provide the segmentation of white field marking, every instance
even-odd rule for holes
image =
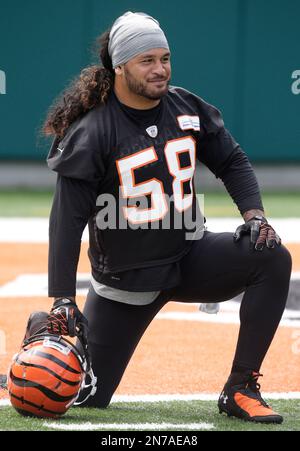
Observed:
[[[203,322],[226,324],[240,324],[239,313],[240,303],[232,301],[227,301],[220,304],[220,310],[218,314],[210,314],[204,313],[198,310],[191,312],[174,311],[172,312],[160,312],[154,319],[163,320],[188,321]],[[0,286],[0,303],[2,298],[17,297],[31,298],[34,297],[48,297],[48,278],[47,274],[25,274],[17,277],[12,281]],[[280,325],[282,326],[296,328],[300,327],[300,312],[296,310],[291,310],[285,309]],[[90,274],[86,273],[77,273],[77,282],[85,282],[88,286],[90,278]],[[85,287],[77,290],[77,295],[86,296],[88,291]],[[292,274],[292,280],[300,280],[300,272],[296,272]],[[189,303],[189,305],[194,305],[199,308],[199,303]],[[186,303],[176,303],[184,305]]]
[[[276,231],[282,240],[283,244],[290,243],[299,243],[300,241],[299,229],[300,225],[300,218],[268,218],[268,220],[272,226]],[[216,232],[234,232],[238,226],[242,224],[241,218],[207,218],[206,226],[209,231]]]
[[[198,393],[194,394],[165,394],[133,395],[114,395],[112,399],[112,403],[123,402],[140,402],[145,403],[158,402],[181,401],[217,401],[220,394],[215,394]],[[267,398],[273,400],[281,400],[279,399],[287,400],[300,399],[300,392],[284,392],[280,393],[274,392],[264,392],[263,394],[264,398]]]
[[[13,297],[48,297],[48,275],[45,273],[41,274],[26,274],[18,276],[13,280],[1,286],[0,287],[0,298]],[[77,273],[77,282],[83,281],[89,283],[91,275],[87,273]],[[83,296],[87,295],[87,289],[77,289],[77,294]]]
[[[0,242],[17,242],[48,243],[48,218],[0,218]],[[284,244],[287,243],[300,243],[300,236],[299,232],[300,228],[300,218],[269,218],[269,221],[281,237]],[[242,219],[236,218],[208,218],[206,225],[209,231],[216,232],[234,232],[237,227],[242,223]],[[83,236],[83,241],[88,241],[88,228],[86,227]]]
[[[174,430],[178,429],[183,430],[210,430],[216,427],[211,423],[184,423],[180,424],[172,423],[112,423],[93,423],[89,422],[83,423],[71,423],[67,424],[56,422],[51,422],[47,421],[43,423],[43,426],[48,428],[55,429],[73,431],[111,430],[140,430],[147,431],[152,430],[156,431],[156,430],[160,431],[164,429],[169,429]]]
[[[0,218],[0,242],[33,243],[48,243],[48,238],[49,218]],[[83,236],[83,241],[88,241],[88,227],[86,227]]]
[[[11,404],[9,400],[10,399],[0,399],[0,407],[4,407],[12,405]]]
[[[237,308],[236,312],[228,312],[220,310],[218,314],[208,314],[200,312],[182,312],[178,311],[168,312],[162,312],[156,315],[155,319],[160,320],[186,321],[203,322],[211,323],[228,324],[240,324],[239,316],[238,312],[239,304],[236,302]],[[299,318],[300,312],[298,311],[285,310],[283,317],[280,323],[281,327],[300,328],[300,320],[292,318]]]
[[[219,397],[219,394],[213,394],[200,393],[196,394],[149,394],[141,395],[114,395],[111,402],[112,404],[117,403],[137,403],[135,402],[144,403],[169,402],[174,401],[217,401]],[[270,400],[300,400],[300,392],[263,392],[263,397]],[[0,407],[10,406],[10,402],[8,398],[6,399],[0,399]]]
[[[43,296],[47,296],[48,284],[48,277],[47,273],[31,273],[20,275],[13,280],[1,286],[0,287],[0,297],[14,297],[18,296],[22,297]],[[235,311],[238,309],[239,303],[235,302],[227,301],[222,303],[221,302],[222,311]],[[91,277],[90,273],[77,273],[77,281],[89,284]],[[294,271],[291,276],[291,280],[300,280],[300,271]],[[86,289],[77,289],[78,295],[86,295],[88,290]],[[194,304],[200,304],[196,302],[194,303],[188,303],[189,305]],[[187,304],[183,302],[176,302],[179,304]]]

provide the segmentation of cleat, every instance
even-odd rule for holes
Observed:
[[[279,424],[283,422],[283,417],[277,413],[273,411],[271,407],[262,399],[260,392],[260,384],[257,383],[258,377],[263,375],[250,371],[243,374],[237,373],[232,373],[224,387],[218,401],[219,413],[226,413],[229,417],[233,416],[248,421],[262,423],[275,423]]]

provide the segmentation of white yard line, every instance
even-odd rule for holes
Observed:
[[[9,399],[1,399],[0,402],[0,407],[3,407],[10,406],[10,403]]]
[[[49,222],[48,218],[0,218],[0,242],[25,243],[48,243],[48,230]],[[83,241],[88,241],[88,228],[86,227],[83,237]]]
[[[164,429],[169,429],[174,430],[178,429],[183,430],[210,430],[215,428],[214,424],[201,422],[197,423],[183,423],[179,424],[173,423],[110,423],[93,423],[89,422],[83,423],[70,423],[48,422],[48,421],[43,423],[43,426],[48,428],[55,429],[71,431],[81,431],[104,430],[129,430],[156,431],[161,431]]]
[[[210,323],[227,324],[240,324],[239,313],[238,314],[239,305],[237,302],[235,311],[230,312],[226,311],[222,311],[222,304],[221,309],[218,314],[208,314],[196,311],[197,312],[180,312],[182,311],[164,312],[158,313],[155,318],[157,320],[185,321],[202,322]],[[296,311],[286,310],[282,319],[281,318],[280,327],[299,328],[300,326],[300,320],[295,318],[295,317],[299,318],[300,312]]]
[[[300,218],[267,218],[281,238],[283,243],[299,243],[300,241],[299,231],[300,223]],[[242,223],[240,218],[208,218],[206,225],[209,231],[216,232],[234,232],[237,227]]]
[[[1,286],[0,287],[0,298],[11,297],[30,297],[30,298],[35,296],[40,297],[48,297],[48,277],[47,273],[29,273],[27,274],[22,274],[18,276],[13,280]],[[77,273],[77,282],[84,282],[88,284],[91,277],[90,273]],[[77,288],[77,294],[80,295],[86,296],[88,290],[84,288]]]
[[[232,301],[227,301],[220,304],[220,312],[217,314],[208,314],[197,310],[190,312],[186,312],[180,311],[180,308],[176,311],[169,312],[163,311],[158,314],[155,319],[160,320],[187,321],[227,324],[240,324],[239,313],[240,303]],[[0,304],[2,299],[11,298],[17,298],[48,297],[48,277],[46,273],[40,274],[25,274],[17,276],[15,279],[1,286],[0,287]],[[285,309],[280,325],[285,327],[300,328],[300,314],[299,310],[291,310]],[[81,282],[85,286],[89,285],[90,273],[77,273],[77,282]],[[77,288],[77,294],[83,296],[87,295],[88,288]],[[292,280],[300,280],[300,272],[294,272],[292,275]],[[193,303],[198,307],[200,303]]]
[[[218,400],[220,394],[215,394],[197,393],[195,394],[166,394],[132,395],[114,395],[112,399],[112,403],[121,402],[157,402],[180,401],[214,401]],[[300,399],[300,392],[264,392],[263,394],[264,398],[273,400],[277,400],[284,399],[282,400]]]
[[[48,243],[48,218],[0,218],[0,242]],[[270,218],[269,221],[281,237],[284,243],[300,243],[300,238],[299,232],[300,228],[300,218]],[[242,224],[242,219],[236,218],[208,218],[206,225],[209,231],[216,232],[234,232],[238,225]],[[88,230],[86,227],[83,237],[83,241],[88,241]]]

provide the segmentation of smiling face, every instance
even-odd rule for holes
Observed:
[[[136,103],[145,104],[159,101],[168,91],[168,87],[171,75],[170,53],[167,49],[160,48],[153,49],[138,55],[120,67],[116,69],[116,92],[121,101],[125,98],[128,105],[136,106]]]

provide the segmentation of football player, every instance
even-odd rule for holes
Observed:
[[[127,12],[116,20],[109,31],[102,36],[99,55],[103,65],[87,67],[51,109],[44,125],[44,134],[55,136],[48,157],[48,167],[57,172],[57,181],[50,219],[49,236],[49,296],[56,298],[48,322],[48,331],[72,335],[73,322],[82,315],[76,304],[76,276],[82,234],[87,222],[89,227],[89,257],[91,265],[91,283],[83,313],[89,324],[89,340],[94,372],[99,379],[97,393],[82,405],[104,408],[108,406],[134,351],[150,322],[168,301],[220,303],[244,292],[240,310],[240,330],[231,372],[219,399],[219,411],[250,421],[281,423],[283,417],[271,409],[261,396],[258,381],[263,360],[269,348],[285,308],[291,271],[291,256],[266,218],[256,177],[246,155],[225,127],[220,111],[184,88],[171,86],[171,54],[167,39],[158,22],[147,14]],[[212,233],[205,229],[195,194],[194,179],[196,159],[205,164],[215,176],[221,179],[244,219],[244,223],[233,233]],[[70,313],[61,317],[61,309]]]

